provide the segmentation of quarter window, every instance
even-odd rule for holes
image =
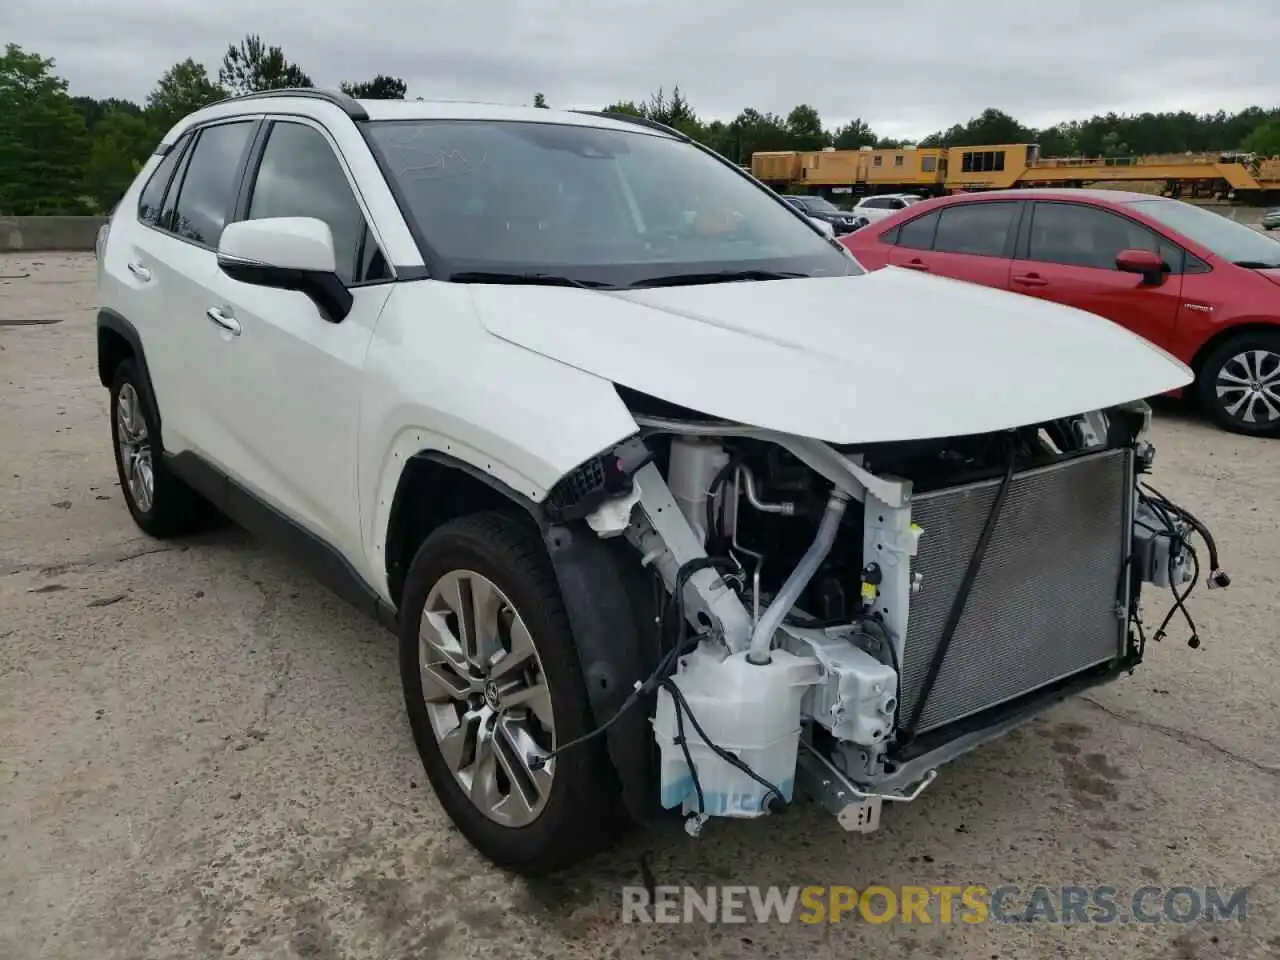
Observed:
[[[208,247],[216,247],[236,196],[241,159],[253,128],[252,120],[209,126],[200,132],[182,178],[172,221],[166,225],[180,237]]]
[[[1033,209],[1027,256],[1030,260],[1076,266],[1116,270],[1116,256],[1124,249],[1140,249],[1158,253],[1173,272],[1181,272],[1183,265],[1183,250],[1136,222],[1106,210],[1079,204],[1038,202]]]
[[[254,182],[247,218],[308,217],[321,220],[329,226],[333,237],[338,275],[346,284],[388,277],[386,263],[372,237],[344,170],[327,139],[315,128],[295,122],[276,122],[271,129]]]
[[[1015,203],[986,201],[952,206],[942,209],[933,249],[939,252],[998,257],[1004,255],[1014,221]]]
[[[174,172],[190,138],[185,135],[174,144],[156,167],[141,193],[138,209],[138,220],[152,226],[158,225],[165,196]]]

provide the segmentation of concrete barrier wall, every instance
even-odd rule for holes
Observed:
[[[93,216],[46,216],[42,217],[0,217],[0,252],[63,251],[93,251],[98,230],[106,221],[107,217]]]
[[[98,230],[106,221],[107,217],[81,216],[0,217],[0,253],[27,251],[93,251]],[[1202,204],[1207,208],[1246,225],[1254,226],[1259,223],[1264,208],[1221,204]]]

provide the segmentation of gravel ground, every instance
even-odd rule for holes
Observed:
[[[1158,409],[1156,483],[1212,524],[1235,582],[1228,592],[1197,592],[1191,606],[1206,642],[1192,651],[1178,626],[1137,675],[1056,708],[1040,721],[948,767],[919,802],[889,812],[879,834],[844,835],[830,817],[809,806],[757,825],[716,822],[695,842],[674,825],[626,839],[617,850],[555,881],[528,884],[481,862],[450,827],[425,783],[403,717],[392,639],[234,530],[176,545],[149,541],[133,527],[120,496],[109,449],[106,392],[96,383],[91,255],[0,256],[0,323],[0,958],[298,957],[335,958],[731,956],[1076,957],[1273,957],[1279,954],[1280,762],[1277,629],[1280,445],[1221,434],[1174,407]],[[850,884],[1114,885],[1124,894],[1144,885],[1249,887],[1245,923],[1088,925],[864,923],[647,926],[621,923],[621,885],[638,883],[645,852],[660,884]]]

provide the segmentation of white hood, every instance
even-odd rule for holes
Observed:
[[[530,286],[474,286],[475,302],[484,326],[497,337],[624,386],[718,418],[835,443],[859,443],[973,434],[1045,421],[1167,392],[1192,382],[1192,371],[1159,348],[1099,316],[1033,298],[890,267],[863,276],[714,284],[618,292]]]

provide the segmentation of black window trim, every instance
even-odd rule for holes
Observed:
[[[227,223],[247,220],[252,193],[272,129],[279,123],[295,123],[315,129],[326,141],[338,161],[364,219],[366,235],[371,235],[383,255],[383,261],[390,276],[374,280],[354,281],[345,285],[349,289],[357,289],[421,277],[407,275],[404,267],[396,267],[387,255],[387,247],[374,221],[369,207],[359,188],[349,164],[336,139],[325,124],[313,117],[297,113],[273,112],[264,117],[261,128],[252,143],[242,171],[232,217]],[[368,144],[367,138],[361,137]]]
[[[257,113],[216,118],[204,123],[195,125],[185,130],[175,145],[184,137],[190,138],[175,167],[161,202],[161,213],[165,210],[170,194],[175,192],[178,199],[185,181],[187,170],[200,136],[208,128],[236,123],[249,123],[254,124],[238,163],[238,173],[232,182],[242,185],[244,168],[264,118]],[[149,224],[139,220],[141,225],[171,238],[206,251],[216,252],[216,248],[180,235],[166,223]],[[238,198],[238,187],[234,192],[223,227],[231,222],[230,215],[235,211]]]
[[[1157,236],[1160,240],[1181,252],[1182,256],[1181,270],[1175,270],[1171,264],[1165,264],[1169,269],[1169,275],[1178,276],[1197,275],[1212,271],[1212,267],[1164,232],[1113,207],[1077,199],[1056,198],[1052,199],[1037,199],[1026,203],[1027,209],[1018,238],[1018,243],[1012,259],[1028,262],[1038,262],[1057,263],[1053,261],[1032,260],[1029,255],[1030,232],[1035,209],[1042,205],[1053,204],[1088,208],[1118,217]],[[1115,267],[1099,267],[1074,264],[1057,264],[1063,266],[1069,266],[1118,272]],[[1199,265],[1206,269],[1190,269]]]
[[[194,138],[192,131],[185,131],[165,153],[158,152],[153,155],[161,157],[161,161],[144,184],[139,192],[134,212],[135,220],[141,225],[155,228],[155,225],[143,220],[141,212],[142,201],[161,165],[166,162],[170,153],[177,148],[174,164],[168,175],[160,196],[160,212],[162,212],[175,177],[183,167],[185,153]]]

